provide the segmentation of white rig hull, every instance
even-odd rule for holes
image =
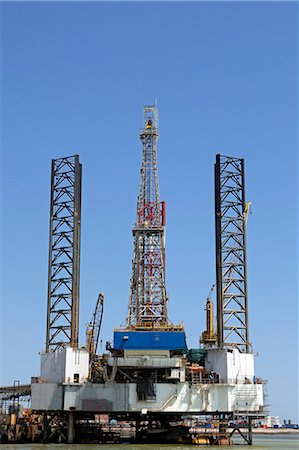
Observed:
[[[211,349],[207,351],[205,363],[207,369],[218,374],[214,381],[204,380],[200,374],[190,378],[185,356],[169,356],[169,352],[148,351],[146,356],[143,352],[130,352],[121,357],[111,357],[107,359],[110,376],[107,371],[100,383],[88,381],[88,355],[85,349],[76,350],[67,348],[54,353],[41,353],[41,376],[38,383],[32,384],[32,409],[38,411],[50,411],[67,410],[102,412],[172,412],[189,413],[217,412],[260,413],[263,408],[263,384],[259,383],[254,376],[253,354],[241,354],[236,350]],[[143,378],[142,388],[146,391],[144,395],[138,384],[138,378]],[[153,376],[158,373],[163,375],[160,381]],[[136,380],[130,380],[135,376]]]
[[[116,411],[120,412],[131,411],[178,412],[213,412],[217,411],[259,412],[263,405],[263,384],[199,384],[190,386],[188,382],[156,384],[156,400],[144,401],[137,400],[136,383],[119,383],[95,384],[87,382],[83,385],[48,383],[37,383],[32,385],[32,410],[69,410],[74,408],[78,411]]]

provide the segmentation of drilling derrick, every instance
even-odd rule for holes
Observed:
[[[165,286],[165,202],[160,202],[159,193],[157,162],[158,116],[157,108],[153,106],[144,106],[144,125],[140,137],[143,147],[143,153],[140,177],[140,186],[137,205],[137,220],[133,229],[134,245],[134,255],[132,265],[129,308],[127,320],[127,326],[140,327],[163,326],[167,325],[167,298]]]

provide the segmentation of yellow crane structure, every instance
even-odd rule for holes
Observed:
[[[103,315],[104,299],[104,294],[100,293],[97,301],[95,309],[90,322],[87,326],[86,331],[86,347],[89,352],[90,356],[95,355],[97,351],[98,344]]]
[[[216,344],[217,340],[217,336],[215,332],[214,331],[214,325],[213,304],[212,300],[208,297],[206,303],[206,329],[202,334],[200,340],[201,343],[208,344]]]
[[[244,218],[245,224],[247,224],[248,216],[250,212],[250,207],[251,209],[252,201],[251,203],[250,201],[245,204]]]

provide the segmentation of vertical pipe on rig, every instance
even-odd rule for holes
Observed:
[[[162,247],[162,256],[164,272],[164,279],[166,276],[166,249],[165,251],[166,243],[166,237],[165,230],[164,228]],[[163,201],[161,203],[161,222],[162,226],[166,227],[166,203],[167,202]]]
[[[245,303],[245,323],[246,327],[245,331],[246,347],[246,352],[249,353],[250,351],[249,333],[248,314],[248,299],[247,276],[246,245],[246,221],[244,218],[243,223],[243,248],[244,270],[244,281]],[[244,159],[241,159],[241,165],[242,187],[242,193],[243,213],[243,217],[244,215],[246,206],[245,189],[245,174]]]
[[[161,212],[162,226],[165,226],[166,224],[166,203],[167,202],[163,201],[161,203]]]
[[[215,226],[216,248],[216,280],[217,302],[217,330],[218,346],[221,347],[223,346],[223,301],[222,278],[222,257],[221,220],[221,197],[220,174],[220,154],[216,154],[215,173]]]
[[[47,304],[47,316],[46,347],[46,352],[49,352],[50,347],[51,335],[51,289],[52,267],[52,249],[53,227],[53,219],[54,209],[53,205],[54,199],[54,188],[55,166],[55,162],[52,158],[51,165],[51,179],[50,202],[50,214],[49,237],[49,243],[48,266],[48,281]]]
[[[74,162],[74,212],[73,210],[74,218],[73,217],[74,225],[73,248],[72,284],[72,297],[71,320],[71,346],[78,349],[79,331],[79,304],[80,282],[80,251],[81,229],[81,213],[82,191],[82,166],[79,161],[79,155],[75,155]]]

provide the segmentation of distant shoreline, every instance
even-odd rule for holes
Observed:
[[[277,428],[279,429],[271,428],[253,428],[252,431],[255,434],[272,434],[276,435],[279,434],[283,435],[290,434],[294,435],[295,434],[299,434],[299,429],[293,429]]]

